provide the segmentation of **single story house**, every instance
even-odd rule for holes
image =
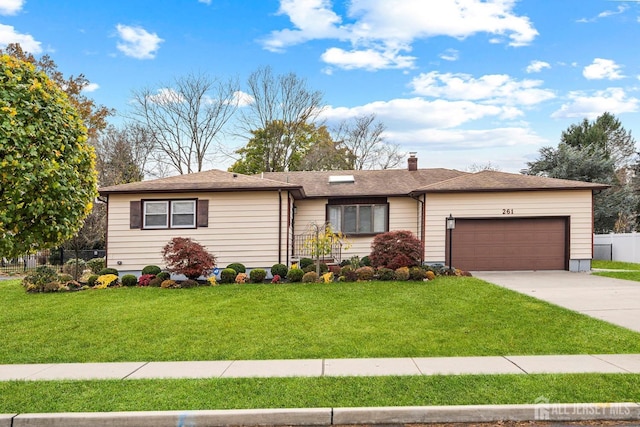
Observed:
[[[416,156],[410,156],[406,170],[384,170],[276,172],[251,176],[216,170],[100,188],[100,196],[108,204],[107,227],[107,265],[123,272],[138,272],[147,264],[163,265],[160,249],[173,237],[192,237],[217,256],[219,267],[238,261],[250,268],[269,268],[276,263],[290,264],[306,254],[308,238],[327,223],[347,236],[350,245],[333,248],[329,257],[336,261],[369,254],[371,242],[376,234],[394,230],[410,230],[424,245],[423,263],[439,263],[466,270],[589,270],[593,252],[593,192],[607,189],[606,185],[492,171],[472,173],[438,168],[419,169]],[[447,228],[448,218],[455,220],[455,229]]]

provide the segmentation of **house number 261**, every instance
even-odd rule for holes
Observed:
[[[514,209],[503,209],[502,212],[503,215],[510,215],[514,214]]]

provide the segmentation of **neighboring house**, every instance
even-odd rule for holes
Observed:
[[[250,268],[269,268],[276,263],[288,264],[306,254],[304,241],[326,223],[347,235],[350,248],[338,248],[328,257],[336,260],[369,255],[371,242],[376,234],[392,230],[411,230],[424,244],[424,262],[448,264],[450,253],[454,267],[469,270],[589,270],[592,257],[593,207],[593,191],[607,189],[606,185],[489,171],[472,173],[443,169],[417,169],[417,158],[410,156],[408,168],[403,170],[276,172],[250,176],[216,170],[101,188],[99,193],[108,203],[107,232],[107,265],[123,272],[138,272],[147,264],[163,265],[160,250],[173,236],[192,237],[217,256],[219,267],[238,261]],[[446,220],[451,214],[455,219],[455,228],[448,234]]]

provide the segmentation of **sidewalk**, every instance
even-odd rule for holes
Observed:
[[[514,356],[457,357],[348,359],[263,360],[227,361],[143,362],[87,363],[0,365],[0,381],[21,380],[72,380],[178,378],[227,378],[282,377],[393,376],[420,375],[508,374],[575,373],[629,373],[640,374],[640,354],[605,354],[601,355],[560,355]]]

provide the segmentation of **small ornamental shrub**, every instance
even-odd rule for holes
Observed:
[[[161,282],[160,287],[166,289],[170,288],[174,288],[178,287],[177,282],[173,280],[169,279],[168,279]]]
[[[281,278],[285,278],[287,274],[288,270],[287,266],[283,264],[274,264],[271,268],[271,273],[273,276],[277,275],[281,277]]]
[[[256,269],[251,270],[249,275],[252,283],[262,283],[265,279],[267,274],[266,270],[258,268]]]
[[[379,267],[384,267],[394,269],[405,266],[410,267],[419,265],[421,261],[422,247],[421,241],[414,236],[410,231],[394,231],[378,234],[374,239],[371,246],[371,253],[370,258],[372,266]]]
[[[109,274],[118,275],[119,275],[119,273],[117,269],[111,268],[102,268],[97,274],[100,276]]]
[[[160,287],[163,281],[168,279],[164,279],[157,277],[155,277],[149,281],[149,287]]]
[[[364,256],[360,261],[361,265],[364,266],[372,266],[371,261],[369,256]]]
[[[331,272],[327,272],[321,276],[323,282],[326,283],[332,283],[334,280],[334,274]]]
[[[225,268],[230,268],[236,271],[237,275],[239,273],[246,273],[246,268],[243,264],[239,263],[231,263]]]
[[[200,284],[195,280],[188,279],[181,282],[178,286],[178,287],[187,289],[188,288],[193,288],[199,286]]]
[[[341,267],[337,265],[332,265],[328,267],[330,272],[335,276],[339,276],[341,271]]]
[[[218,285],[216,276],[214,275],[207,278],[208,285],[209,284],[211,286],[216,286]]]
[[[300,282],[305,274],[303,270],[298,268],[292,268],[287,272],[287,277],[290,282]]]
[[[25,276],[22,282],[23,286],[30,292],[42,292],[46,284],[57,281],[58,274],[53,268],[46,266],[40,266]]]
[[[94,288],[99,289],[104,289],[108,287],[117,285],[118,283],[118,276],[114,274],[106,274],[104,275],[100,275],[96,281]]]
[[[138,279],[138,285],[141,286],[145,287],[150,285],[150,281],[155,278],[156,278],[156,276],[152,274],[142,274]]]
[[[246,273],[239,273],[236,275],[235,282],[235,283],[239,284],[243,284],[247,282],[248,277]]]
[[[409,280],[410,276],[409,268],[407,267],[401,267],[395,270],[396,280],[402,281],[406,281]]]
[[[308,258],[304,257],[306,258],[301,258],[299,262],[299,268],[304,270],[307,267],[314,264],[314,261],[310,258]]]
[[[314,283],[318,282],[319,278],[318,274],[314,271],[312,271],[304,274],[302,278],[302,282],[305,283]]]
[[[361,262],[360,257],[356,255],[350,258],[349,263],[348,265],[352,265],[350,266],[355,270],[360,267],[364,266]]]
[[[444,275],[444,272],[446,268],[443,264],[432,264],[424,268],[428,271],[432,271],[435,275],[435,276]]]
[[[381,281],[391,281],[396,279],[396,275],[394,270],[383,267],[381,267],[376,270],[376,277]]]
[[[307,266],[302,270],[305,272],[309,272],[314,271],[312,272],[317,272],[317,268],[316,264],[312,264]],[[321,262],[320,265],[320,273],[323,274],[329,271],[329,268],[326,263]]]
[[[141,274],[146,275],[144,274],[149,274],[157,276],[161,271],[161,268],[155,265],[147,265],[142,269]]]
[[[89,277],[95,274],[92,270],[86,268],[78,280],[79,282],[83,283],[87,283],[87,281]]]
[[[79,278],[87,267],[86,265],[86,261],[82,259],[77,259],[73,258],[75,259],[70,259],[64,264],[62,269],[63,273],[71,275],[75,279]]]
[[[225,284],[234,283],[237,274],[235,270],[231,268],[224,268],[220,273],[220,283]]]
[[[272,284],[277,284],[281,283],[281,276],[277,274],[275,275],[274,275],[271,281]]]
[[[136,286],[138,282],[138,280],[136,276],[131,274],[126,274],[121,278],[121,282],[123,286],[127,286],[128,287],[132,286]]]
[[[71,274],[67,274],[63,273],[58,275],[58,281],[62,283],[64,283],[69,282],[73,280],[73,276]]]
[[[435,273],[433,271],[429,270],[430,271],[426,271],[425,276],[426,279],[429,280],[434,280],[436,277]]]
[[[216,257],[208,252],[204,246],[189,238],[175,237],[168,242],[162,249],[162,255],[169,272],[174,272],[185,276],[190,279],[194,280],[201,276],[208,276],[216,265]]]
[[[420,267],[414,266],[409,269],[410,280],[415,281],[422,281],[425,277],[425,271],[424,269]]]
[[[45,284],[43,289],[42,292],[56,292],[60,290],[64,287],[63,286],[60,282],[55,281]]]
[[[87,283],[88,286],[91,287],[95,286],[96,282],[99,277],[97,274],[96,274],[89,276],[86,283]]]
[[[373,279],[375,271],[373,267],[365,266],[357,269],[355,272],[357,276],[357,280],[362,281],[369,281]]]
[[[170,273],[166,272],[161,272],[157,274],[156,277],[159,278],[164,281],[165,280],[170,279],[171,276]]]
[[[347,265],[341,268],[341,277],[344,279],[341,281],[348,282],[354,282],[359,279],[355,269],[350,265]]]
[[[86,265],[92,272],[97,274],[99,271],[106,267],[105,257],[101,257],[99,258],[94,258],[86,262]]]

